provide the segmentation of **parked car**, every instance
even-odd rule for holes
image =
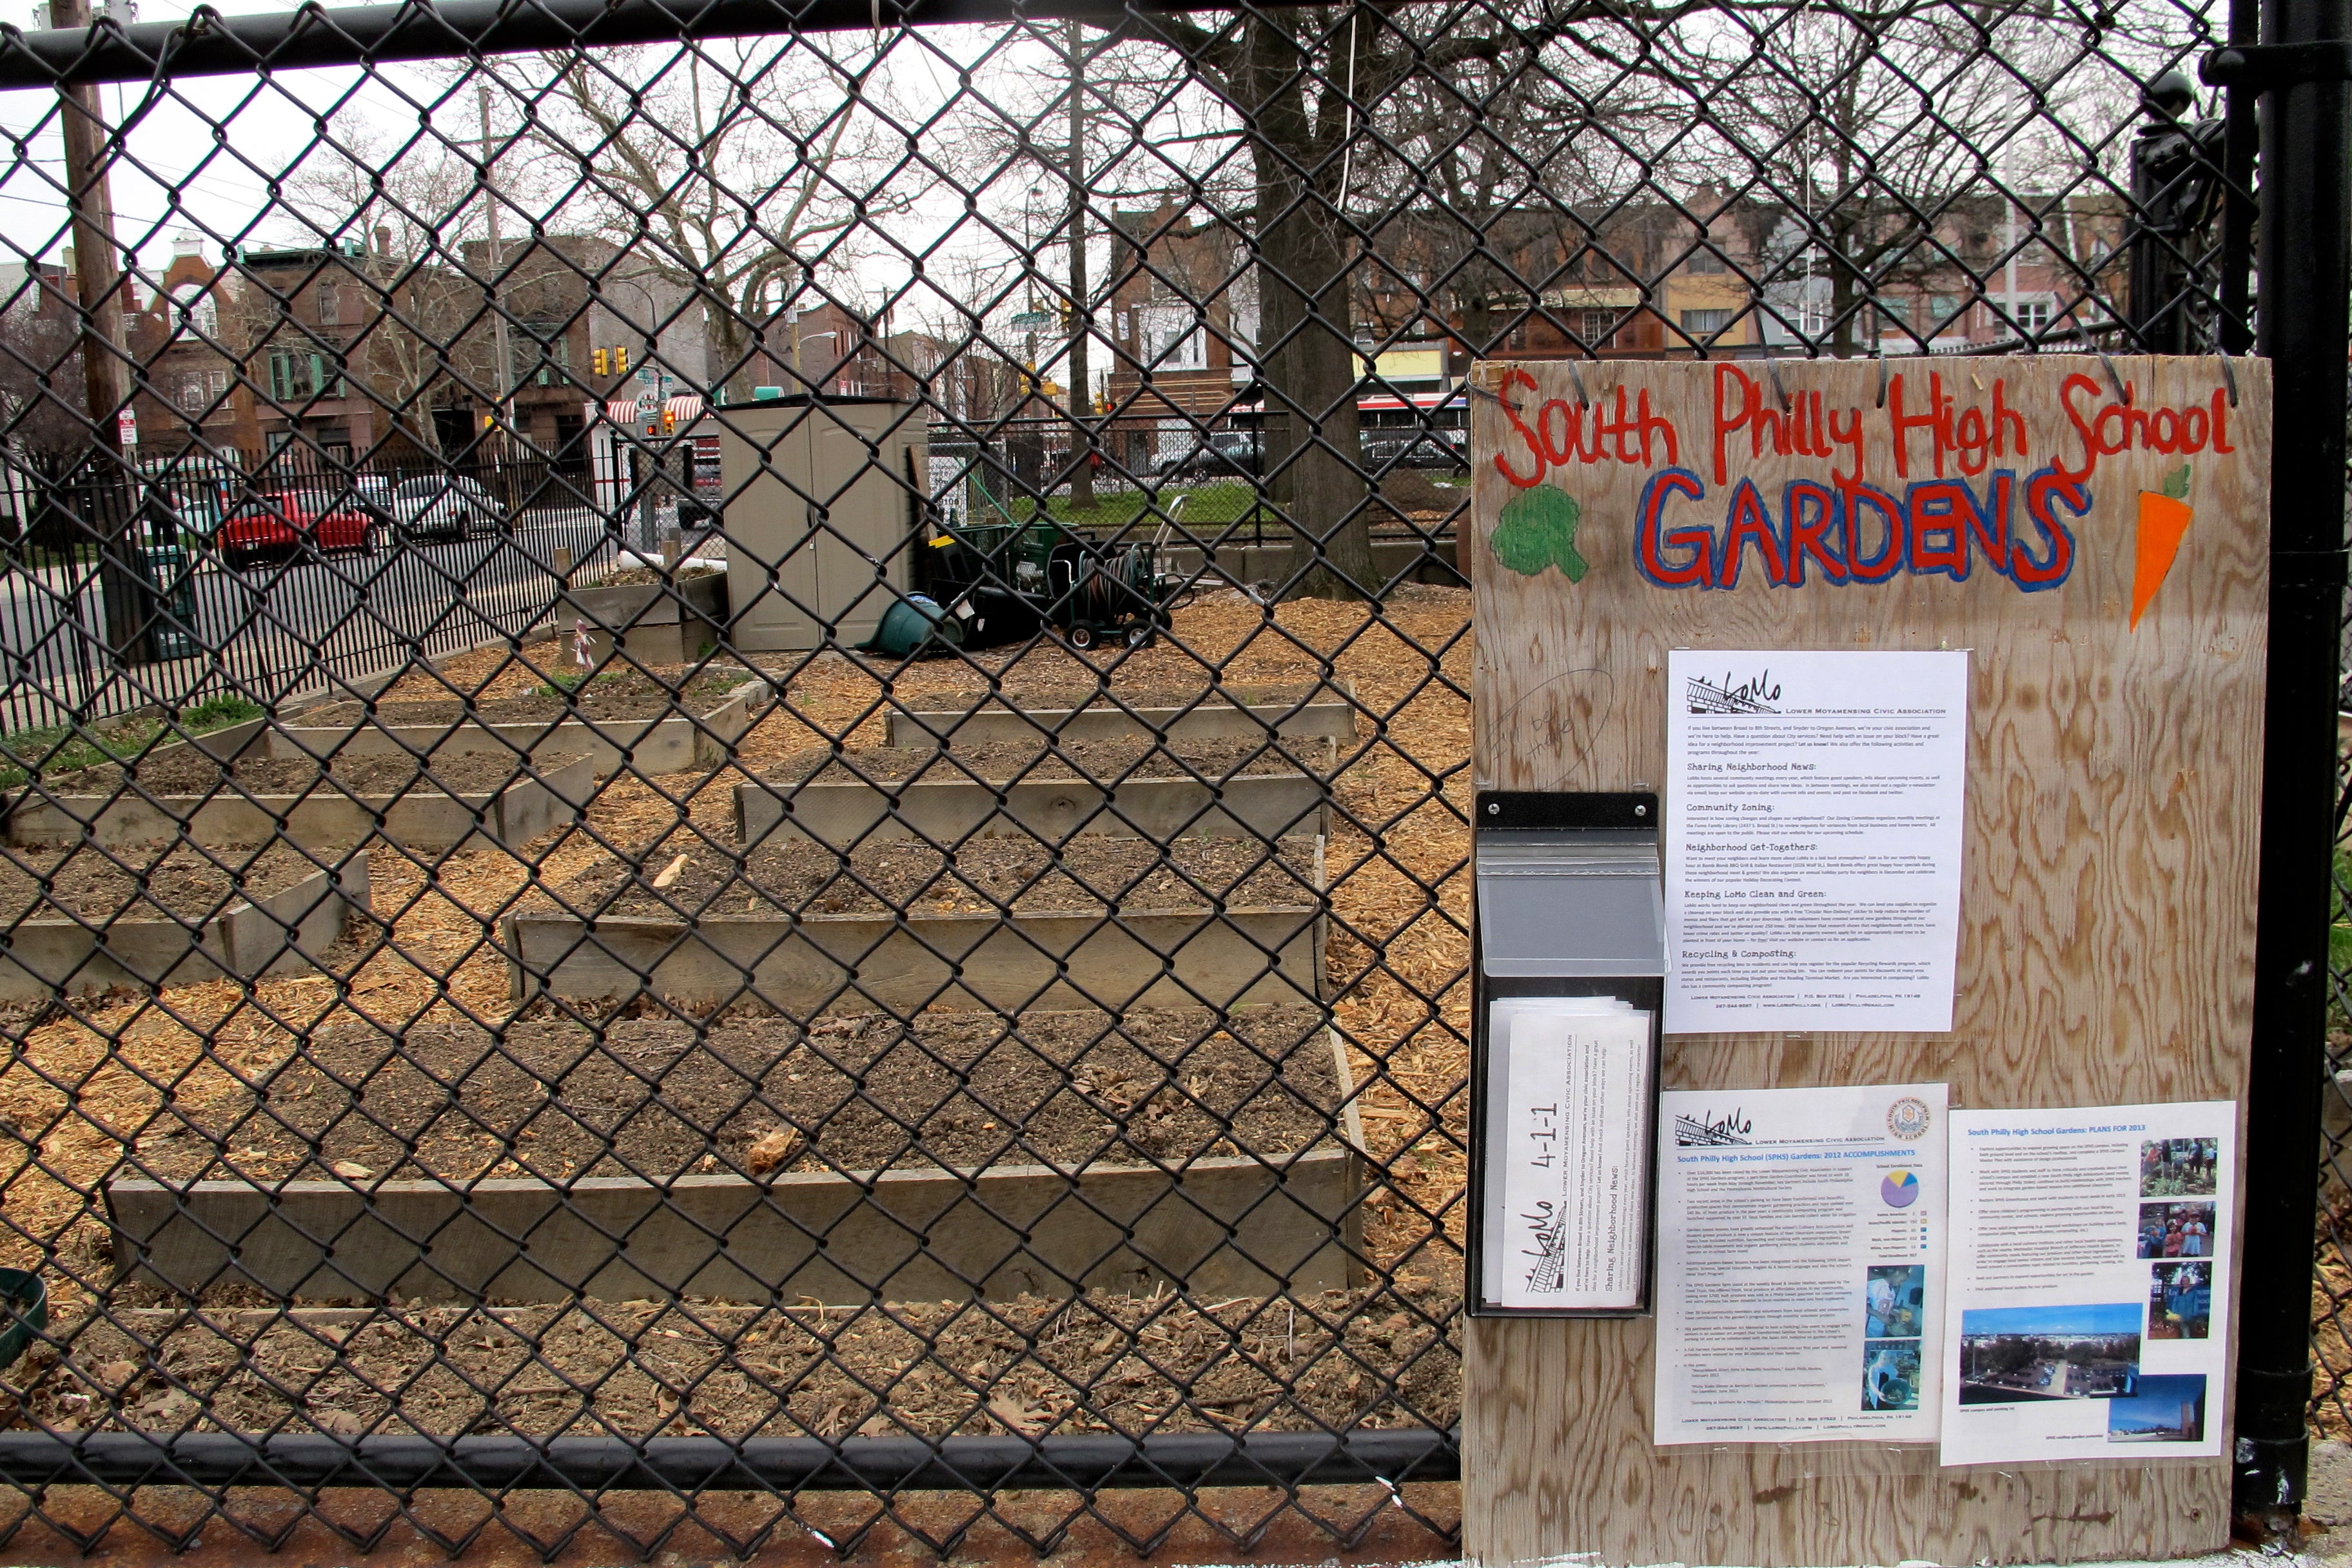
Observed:
[[[1467,472],[1469,466],[1466,453],[1447,436],[1425,433],[1406,435],[1367,435],[1361,440],[1362,459],[1367,469],[1400,468],[1424,468]]]
[[[397,524],[398,515],[394,494],[394,481],[387,476],[373,474],[362,474],[352,477],[351,488],[355,503],[375,521],[387,527]]]
[[[402,533],[412,538],[463,539],[478,528],[504,529],[509,525],[505,511],[478,482],[464,476],[445,474],[415,478],[401,481],[392,491],[392,510]]]
[[[1255,477],[1263,470],[1263,455],[1259,437],[1255,431],[1220,431],[1209,433],[1206,444],[1160,460],[1154,472],[1163,480],[1204,478]]]
[[[215,536],[225,562],[234,567],[272,556],[292,557],[341,551],[373,551],[377,530],[367,513],[352,503],[330,504],[297,491],[253,494],[233,506]]]

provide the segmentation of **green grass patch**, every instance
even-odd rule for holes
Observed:
[[[1213,483],[1141,490],[1099,492],[1092,507],[1074,508],[1066,493],[1051,496],[1041,511],[1051,520],[1090,533],[1111,533],[1125,530],[1156,531],[1162,521],[1172,519],[1178,526],[1192,531],[1255,519],[1272,522],[1274,513],[1258,504],[1258,491],[1253,484]],[[1041,510],[1033,498],[1023,496],[1001,501],[981,500],[975,508],[974,522],[1035,521]]]
[[[616,681],[622,678],[619,672],[608,671],[593,674],[577,670],[561,670],[550,674],[548,681],[534,689],[532,695],[560,698],[578,691],[588,683]]]
[[[0,735],[0,755],[9,761],[0,767],[0,788],[25,784],[34,770],[51,775],[107,763],[133,761],[157,744],[168,744],[188,736],[210,733],[262,715],[263,708],[241,697],[221,693],[183,709],[173,724],[152,715],[80,727],[60,725],[36,727]]]
[[[258,705],[242,697],[230,694],[218,694],[181,710],[179,717],[179,728],[192,734],[208,733],[262,716],[265,710]]]
[[[1213,535],[1229,526],[1259,523],[1273,527],[1280,521],[1273,509],[1260,504],[1259,489],[1251,483],[1225,481],[1139,490],[1101,492],[1091,507],[1075,508],[1065,492],[1048,498],[1041,514],[1076,531],[1100,537],[1123,533],[1150,537],[1166,521],[1197,537]],[[1042,510],[1033,498],[1014,497],[1001,500],[976,497],[972,521],[982,524],[1009,521],[1026,523],[1037,520]],[[1431,481],[1443,494],[1467,495],[1467,486]]]

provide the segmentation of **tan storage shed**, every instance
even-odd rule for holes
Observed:
[[[857,644],[871,637],[890,603],[908,589],[927,481],[926,430],[919,405],[887,398],[796,395],[713,410],[720,434],[724,533],[728,542],[731,644],[740,651],[803,649],[824,646],[829,624],[835,641]]]

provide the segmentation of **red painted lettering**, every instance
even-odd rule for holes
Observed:
[[[1885,492],[1866,485],[1841,485],[1842,509],[1845,522],[1845,551],[1848,571],[1853,580],[1865,583],[1885,582],[1905,564],[1907,531],[1901,503]],[[1861,547],[1862,512],[1865,507],[1878,513],[1885,534],[1882,547],[1874,554],[1865,556]]]
[[[1851,473],[1839,473],[1832,468],[1832,479],[1842,486],[1859,484],[1865,476],[1866,456],[1863,415],[1859,408],[1851,409],[1847,427],[1841,429],[1835,412],[1829,414],[1826,426],[1829,437],[1836,443],[1848,448],[1853,463]]]
[[[1753,542],[1761,556],[1769,582],[1777,587],[1789,582],[1788,565],[1780,541],[1752,479],[1743,479],[1734,492],[1728,507],[1728,520],[1717,581],[1717,587],[1737,588],[1745,548]]]
[[[1696,500],[1704,499],[1705,488],[1698,476],[1684,469],[1667,468],[1652,474],[1644,486],[1637,509],[1637,565],[1649,581],[1664,587],[1710,586],[1714,575],[1713,531],[1705,525],[1687,526],[1666,532],[1663,527],[1663,511],[1669,496],[1677,492]],[[1690,550],[1690,558],[1679,564],[1669,564],[1664,558],[1666,549]]]
[[[1787,530],[1786,560],[1790,584],[1802,586],[1806,559],[1810,557],[1820,568],[1822,577],[1831,583],[1845,583],[1848,574],[1840,546],[1833,549],[1830,536],[1840,517],[1835,498],[1829,488],[1814,480],[1797,480],[1788,485],[1783,499]]]
[[[1732,362],[1718,362],[1716,371],[1714,393],[1714,478],[1718,486],[1728,481],[1726,454],[1727,437],[1748,424],[1761,395],[1758,385]],[[1727,415],[1727,395],[1736,384],[1740,402],[1737,412]]]
[[[1898,476],[1908,476],[1907,449],[1908,434],[1915,429],[1926,427],[1935,440],[1937,414],[1936,404],[1940,396],[1940,377],[1931,377],[1929,406],[1924,414],[1909,415],[1905,413],[1904,376],[1896,374],[1890,380],[1888,404],[1895,471]],[[1939,475],[1943,472],[1943,447],[1937,438],[1933,470]]]
[[[1515,471],[1501,450],[1495,453],[1494,463],[1498,472],[1511,484],[1521,489],[1531,488],[1540,482],[1546,470],[1546,456],[1536,434],[1520,416],[1519,407],[1511,402],[1509,393],[1514,384],[1523,384],[1531,391],[1537,390],[1537,383],[1526,370],[1514,367],[1506,373],[1497,390],[1498,399],[1509,423],[1523,441],[1535,466],[1532,473],[1525,477]]]
[[[2037,471],[2027,481],[2026,513],[2048,546],[2048,557],[2037,562],[2020,535],[2010,540],[2010,575],[2020,586],[2029,592],[2050,587],[2064,580],[2070,571],[2074,546],[2071,532],[2056,515],[2053,501],[2079,517],[2090,510],[2091,496],[2080,481],[2058,468]]]

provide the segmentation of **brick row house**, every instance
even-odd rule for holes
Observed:
[[[1999,348],[2023,332],[2081,335],[2113,324],[2091,297],[2120,292],[2126,213],[2119,199],[2101,195],[1958,197],[1943,203],[1930,236],[1905,227],[1906,214],[1890,210],[1874,233],[1867,216],[1843,237],[1871,285],[1839,279],[1811,228],[1786,208],[1701,190],[1681,202],[1501,212],[1472,232],[1458,221],[1409,213],[1381,230],[1359,286],[1356,308],[1366,424],[1461,423],[1458,387],[1475,358],[1664,358],[1809,353],[1808,341],[1839,353],[1961,353]],[[1245,240],[1230,226],[1160,209],[1115,215],[1104,321],[1115,348],[1103,405],[1111,451],[1138,471],[1199,444],[1202,432],[1255,422],[1255,279]]]

